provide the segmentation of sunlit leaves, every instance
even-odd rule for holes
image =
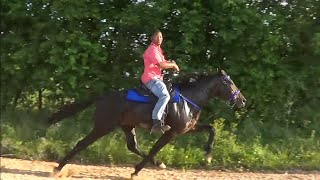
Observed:
[[[304,105],[300,103],[302,98],[310,99],[309,93],[318,97],[318,89],[314,88],[320,83],[313,79],[319,72],[317,60],[320,53],[319,18],[319,1],[290,1],[286,4],[276,1],[244,1],[240,0],[190,1],[132,1],[128,0],[114,1],[101,1],[72,0],[68,1],[37,1],[29,4],[24,1],[4,1],[1,13],[1,78],[1,84],[4,90],[1,91],[2,105],[10,104],[21,93],[26,95],[36,93],[41,89],[72,98],[85,96],[89,90],[100,91],[112,88],[130,87],[138,83],[143,68],[142,53],[150,42],[150,35],[156,29],[163,30],[164,40],[163,49],[167,58],[177,60],[182,72],[211,70],[220,67],[226,69],[233,79],[248,97],[248,106],[253,110],[248,112],[252,118],[256,118],[260,121],[273,121],[272,117],[279,119],[298,119],[300,114],[293,114],[301,109],[308,109],[308,104]],[[281,102],[288,102],[292,103],[290,116],[282,113],[288,111],[289,106],[283,106]]]

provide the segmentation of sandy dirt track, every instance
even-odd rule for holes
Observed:
[[[130,175],[134,170],[133,166],[129,167],[113,166],[93,166],[70,164],[65,166],[61,174],[52,174],[53,167],[57,166],[57,163],[52,162],[36,161],[23,160],[19,159],[5,158],[1,157],[1,180],[33,180],[56,179],[90,179],[113,180],[121,180],[130,179]],[[299,171],[284,173],[270,173],[230,172],[199,170],[188,170],[184,171],[182,170],[170,169],[144,168],[139,174],[139,176],[134,178],[136,180],[199,180],[231,180],[235,180],[239,179],[243,180],[250,179],[254,180],[259,179],[271,179],[278,180],[297,179],[316,180],[320,180],[320,172],[307,172]]]

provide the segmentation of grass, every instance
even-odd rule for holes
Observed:
[[[210,164],[206,164],[204,160],[204,153],[203,148],[207,139],[207,133],[202,133],[191,135],[184,135],[179,137],[160,151],[156,157],[171,167],[182,168],[207,168],[211,169],[218,168],[261,170],[273,170],[277,169],[286,170],[290,169],[319,170],[320,158],[320,142],[315,136],[315,132],[311,132],[309,137],[305,137],[293,136],[282,139],[268,140],[269,144],[261,143],[266,141],[259,136],[254,137],[251,141],[242,141],[237,136],[237,124],[232,124],[230,128],[225,128],[225,119],[216,119],[213,124],[216,130],[215,144],[213,154],[213,160]],[[92,124],[88,119],[90,111],[81,113],[73,118],[68,119],[51,127],[47,128],[44,122],[46,116],[46,112],[21,111],[17,110],[13,112],[6,112],[1,114],[1,155],[5,156],[9,154],[15,157],[27,159],[50,160],[55,161],[64,157],[75,145],[80,140],[90,131]],[[119,130],[100,139],[73,158],[73,161],[81,162],[91,164],[136,164],[141,158],[127,150],[124,134]],[[144,130],[137,130],[139,147],[145,151],[148,151],[157,139],[158,135],[151,135]]]

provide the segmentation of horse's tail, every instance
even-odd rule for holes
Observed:
[[[83,101],[73,102],[73,103],[62,106],[61,108],[49,116],[48,121],[49,125],[55,124],[56,123],[64,119],[65,118],[75,115],[77,113],[82,111],[88,107],[95,102],[96,98],[95,97]]]

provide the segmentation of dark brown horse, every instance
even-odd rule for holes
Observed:
[[[210,159],[214,138],[214,129],[212,125],[206,125],[198,123],[202,107],[206,106],[211,98],[218,98],[225,101],[231,106],[235,105],[240,108],[245,106],[246,100],[229,76],[223,70],[219,70],[217,74],[211,75],[201,75],[185,82],[174,84],[174,87],[178,87],[179,91],[178,96],[178,101],[168,103],[168,112],[165,119],[165,123],[173,127],[164,133],[153,146],[148,154],[143,153],[138,147],[135,132],[135,127],[141,127],[151,129],[152,124],[151,113],[157,99],[151,95],[151,103],[144,103],[132,101],[126,99],[126,92],[120,92],[108,94],[80,102],[76,102],[63,107],[49,117],[49,123],[52,124],[56,123],[63,119],[83,110],[90,105],[95,103],[96,109],[94,115],[94,126],[89,134],[77,143],[75,147],[59,162],[59,166],[54,169],[54,171],[60,171],[69,161],[76,154],[87,147],[101,137],[120,127],[124,132],[126,137],[128,149],[143,158],[141,162],[135,166],[135,170],[132,176],[137,175],[142,168],[149,162],[161,167],[165,167],[164,164],[155,160],[156,154],[167,144],[178,135],[189,132],[198,132],[205,131],[209,132],[209,138],[205,149],[207,160]]]

